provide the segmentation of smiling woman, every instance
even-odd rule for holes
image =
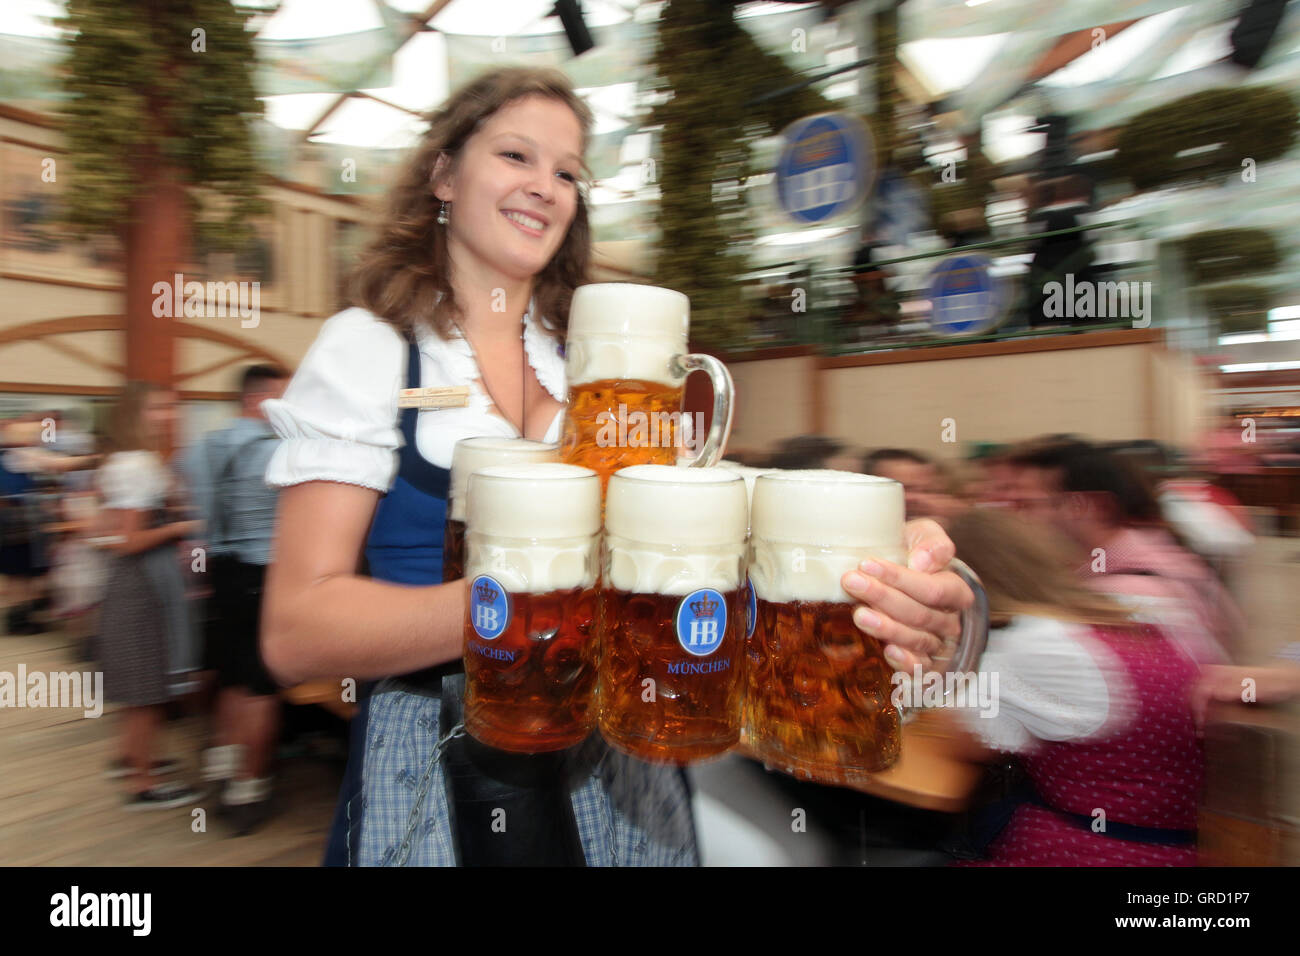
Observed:
[[[453,449],[464,437],[493,436],[558,441],[566,383],[560,351],[571,295],[586,271],[591,240],[581,181],[592,116],[560,73],[514,69],[489,73],[453,95],[436,114],[392,194],[390,210],[357,273],[353,307],[328,320],[282,399],[263,406],[284,441],[268,467],[267,482],[281,487],[275,559],[268,574],[262,637],[265,663],[285,683],[321,678],[375,680],[354,719],[353,749],[326,862],[366,865],[534,864],[693,864],[698,861],[686,781],[676,768],[652,766],[610,751],[596,735],[556,757],[474,758],[456,724],[464,677],[461,658],[467,590],[463,580],[441,584],[448,475]],[[402,387],[451,386],[470,395],[464,407],[398,410]],[[499,808],[507,815],[505,835],[479,825],[474,806]],[[363,548],[370,577],[356,573]]]

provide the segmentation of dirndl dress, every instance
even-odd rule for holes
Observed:
[[[440,698],[435,694],[423,693],[408,680],[396,677],[376,684],[354,718],[353,739],[363,743],[361,754],[352,753],[336,822],[345,828],[347,861],[350,865],[409,866],[454,865],[458,862],[444,769],[444,739],[440,737]],[[612,750],[595,733],[567,755],[570,800],[587,866],[699,865],[687,776],[679,768],[648,764]],[[379,504],[367,542],[366,555],[371,577],[412,585],[429,585],[441,582],[443,533],[447,514],[449,471],[424,460],[416,445],[417,408],[401,412],[402,447],[395,484]],[[420,387],[420,362],[417,344],[409,343],[406,385]],[[517,859],[522,866],[535,861]]]

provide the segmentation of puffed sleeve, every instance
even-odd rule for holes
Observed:
[[[364,309],[352,308],[327,319],[281,398],[263,402],[261,407],[276,433],[283,439],[269,462],[265,478],[269,486],[280,487],[318,480],[359,485],[387,493],[397,470],[397,451],[402,443],[396,402],[405,377],[405,344],[396,329]]]
[[[1120,675],[1105,672],[1112,662],[1101,663],[1095,655],[1102,649],[1082,642],[1084,633],[1052,619],[1019,616],[1007,627],[992,632],[978,669],[992,700],[973,702],[959,709],[964,725],[989,748],[1018,754],[1032,751],[1040,741],[1076,741],[1086,739],[1102,730],[1116,706],[1109,688],[1120,683]]]
[[[111,454],[98,473],[98,482],[105,508],[129,510],[135,509],[144,510],[155,508],[160,505],[165,494],[167,476],[164,468],[155,455],[148,452],[135,451]]]

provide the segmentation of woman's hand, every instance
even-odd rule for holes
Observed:
[[[1199,735],[1203,734],[1211,704],[1215,702],[1231,703],[1235,702],[1267,704],[1283,703],[1300,695],[1300,665],[1288,662],[1279,664],[1252,666],[1213,665],[1205,667],[1192,692],[1192,710]]]
[[[173,522],[170,526],[175,537],[179,540],[194,538],[201,534],[203,530],[203,522],[200,520],[184,520],[186,521]]]
[[[959,612],[972,606],[975,597],[969,586],[954,572],[944,570],[955,555],[955,546],[941,527],[931,519],[917,519],[905,524],[905,540],[908,552],[907,568],[876,557],[863,561],[858,570],[846,573],[841,581],[844,590],[861,603],[854,611],[854,623],[864,632],[885,642],[885,656],[896,669],[910,673],[916,665],[927,671],[946,641],[957,639],[961,630]]]

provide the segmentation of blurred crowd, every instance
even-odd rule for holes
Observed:
[[[283,728],[280,690],[263,669],[257,645],[262,583],[269,557],[277,497],[264,483],[265,464],[278,441],[258,406],[282,393],[290,374],[282,368],[260,365],[242,372],[239,415],[184,448],[170,451],[178,426],[176,395],[167,389],[134,382],[124,390],[97,431],[55,410],[10,418],[0,429],[0,574],[4,580],[7,635],[32,635],[57,631],[76,640],[78,655],[103,671],[107,699],[118,705],[116,750],[102,771],[122,786],[127,809],[169,809],[199,800],[202,786],[218,788],[217,812],[235,833],[252,832],[269,816],[275,754],[301,726]],[[176,718],[195,718],[201,724],[200,787],[183,780],[190,755],[176,753],[179,734],[169,732]],[[307,722],[312,740],[322,728],[341,748],[346,728]]]
[[[1257,702],[1285,701],[1300,693],[1300,644],[1284,644],[1269,666],[1240,666],[1243,616],[1232,591],[1230,568],[1254,547],[1253,516],[1211,478],[1228,455],[1226,442],[1185,461],[1154,442],[1098,443],[1073,435],[1043,436],[1012,445],[980,445],[954,464],[903,448],[855,449],[820,435],[788,439],[767,453],[731,456],[758,468],[832,468],[893,478],[903,486],[908,517],[940,522],[988,591],[992,629],[981,667],[1001,677],[997,718],[953,711],[949,729],[967,757],[1000,769],[999,786],[949,853],[976,863],[1192,863],[1205,764],[1198,738],[1210,701],[1243,701],[1244,679]],[[130,809],[169,808],[196,801],[203,786],[220,788],[219,813],[233,833],[251,833],[270,816],[276,756],[286,742],[286,703],[261,662],[257,644],[261,589],[270,554],[276,499],[262,477],[278,440],[259,409],[263,400],[280,396],[289,378],[283,369],[256,365],[242,374],[239,415],[176,453],[167,454],[177,426],[175,394],[146,384],[127,387],[99,432],[57,410],[12,418],[0,430],[0,564],[10,636],[58,630],[79,640],[81,654],[103,670],[108,699],[118,704],[117,747],[103,771],[119,781]],[[871,810],[881,827],[911,827],[862,795],[783,780],[826,820]],[[199,781],[182,781],[185,758],[167,744],[169,716],[195,716],[203,725]],[[1111,840],[1093,840],[1092,815],[1099,806],[1109,814]]]
[[[1225,459],[1221,445],[1183,462],[1155,442],[1098,443],[1073,435],[1047,435],[1006,446],[982,445],[958,463],[939,462],[913,449],[858,450],[821,435],[804,435],[781,443],[768,453],[736,456],[751,467],[839,469],[883,476],[903,484],[908,519],[927,518],[941,523],[989,593],[991,632],[979,669],[1000,676],[1000,710],[995,719],[957,708],[948,727],[970,758],[1004,764],[1001,784],[955,848],[945,830],[948,851],[982,862],[1030,865],[1194,865],[1198,813],[1205,777],[1205,754],[1199,742],[1211,701],[1281,703],[1300,695],[1300,643],[1283,643],[1271,664],[1240,666],[1245,619],[1232,592],[1230,568],[1254,547],[1253,515],[1212,479],[1212,468]],[[838,799],[819,796],[828,819],[882,816],[882,802],[841,791]],[[1096,822],[1100,809],[1110,820],[1099,832]],[[1247,454],[1232,450],[1232,461],[1239,464]]]

